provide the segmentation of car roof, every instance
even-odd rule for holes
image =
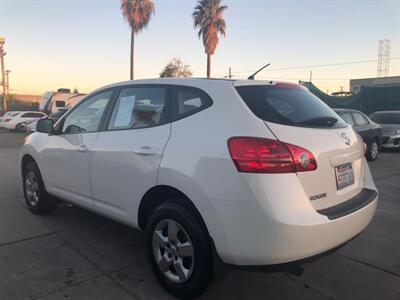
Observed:
[[[247,85],[273,85],[279,82],[270,80],[253,80],[243,79],[243,80],[224,78],[204,78],[189,77],[185,78],[163,78],[145,79],[125,81],[115,83],[104,86],[95,90],[94,92],[109,88],[117,87],[132,84],[166,84],[177,85],[200,86],[204,86],[208,83],[213,84],[218,83],[223,85],[227,84],[228,85],[240,86]],[[285,83],[295,85],[300,87],[300,85],[293,83]]]
[[[332,109],[336,112],[351,112],[362,113],[362,114],[364,113],[360,111],[355,109],[351,109],[339,108],[334,108]]]
[[[377,111],[372,114],[400,114],[400,111],[397,111],[393,110],[391,111]]]

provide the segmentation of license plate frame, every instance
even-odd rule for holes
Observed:
[[[335,167],[335,174],[337,190],[341,190],[354,184],[355,183],[354,174],[353,168],[351,163],[346,163]]]

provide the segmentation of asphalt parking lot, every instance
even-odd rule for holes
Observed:
[[[145,257],[143,236],[140,232],[74,206],[62,205],[50,216],[35,216],[26,209],[19,177],[18,154],[24,135],[14,133],[0,132],[0,299],[139,299],[173,299],[158,284],[153,277]],[[285,273],[255,273],[239,271],[230,271],[221,279],[213,283],[202,299],[400,299],[400,152],[384,152],[378,160],[370,164],[373,176],[380,191],[380,200],[375,218],[364,232],[336,253],[304,266],[304,272],[301,277]]]

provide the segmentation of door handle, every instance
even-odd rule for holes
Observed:
[[[85,145],[81,145],[75,150],[81,153],[85,153],[89,151],[88,147]]]
[[[148,146],[143,146],[134,150],[134,153],[144,155],[155,155],[156,153],[156,152],[152,147]]]

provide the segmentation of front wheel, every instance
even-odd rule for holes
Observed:
[[[366,156],[369,161],[373,161],[377,159],[379,155],[379,146],[377,141],[375,140],[373,140],[368,146]]]
[[[23,187],[25,200],[29,210],[36,214],[48,214],[54,211],[57,205],[57,200],[47,193],[38,167],[34,162],[30,162],[24,167],[23,172]]]
[[[186,209],[181,206],[174,203],[166,203],[161,205],[153,212],[148,221],[145,232],[146,234],[146,243],[148,255],[154,274],[163,287],[175,296],[186,299],[190,299],[198,296],[204,292],[211,278],[212,270],[210,240],[206,231],[198,220]]]

